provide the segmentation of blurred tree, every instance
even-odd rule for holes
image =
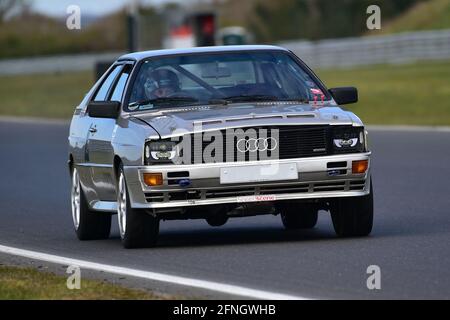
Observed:
[[[220,27],[237,25],[244,27],[254,35],[257,43],[275,43],[282,40],[299,39],[307,39],[314,40],[326,38],[357,36],[367,33],[366,24],[366,9],[368,5],[375,4],[381,6],[382,16],[382,27],[388,24],[388,20],[399,16],[418,2],[431,3],[430,0],[275,0],[222,0],[214,2],[218,14]],[[121,10],[105,16],[80,30],[71,31],[66,28],[65,21],[34,12],[28,9],[32,0],[0,0],[0,58],[55,54],[112,51],[124,51],[126,47],[126,26],[125,11]],[[165,5],[163,9],[141,8],[142,21],[140,35],[143,49],[160,47],[168,24],[172,22],[165,13],[171,10],[180,12],[180,23],[186,11],[191,12],[196,9],[193,5],[188,8],[178,2]],[[201,3],[212,5],[209,1],[205,0]],[[420,10],[419,15],[428,15]]]
[[[126,45],[125,11],[122,10],[101,18],[85,27],[80,30],[68,30],[65,24],[65,20],[49,17],[38,13],[25,11],[20,14],[14,15],[2,24],[0,28],[0,58],[19,57],[68,53],[79,53],[113,51],[125,51]]]
[[[406,9],[419,2],[424,2],[429,0],[342,0],[335,1],[325,0],[249,0],[249,2],[240,0],[226,0],[222,6],[222,14],[230,13],[229,8],[233,8],[233,12],[240,12],[240,15],[232,15],[220,21],[226,21],[225,25],[242,25],[255,35],[257,42],[275,42],[281,40],[297,39],[301,38],[313,40],[328,38],[355,36],[366,33],[366,8],[373,4],[380,6],[382,14],[382,22],[402,14]]]
[[[157,12],[155,8],[151,7],[141,7],[139,11],[139,49],[145,49],[160,48],[162,44],[162,39],[165,31],[164,28],[164,23],[162,15]]]
[[[7,17],[8,18],[11,14],[19,14],[28,9],[29,9],[30,3],[29,1],[25,0],[0,0],[0,23],[3,23]]]

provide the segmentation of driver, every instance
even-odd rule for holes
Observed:
[[[145,93],[148,99],[160,98],[165,97],[169,97],[181,91],[180,82],[178,77],[175,72],[167,69],[159,69],[150,71],[148,71],[147,81],[144,84]]]

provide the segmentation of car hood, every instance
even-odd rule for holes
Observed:
[[[331,104],[319,106],[313,104],[283,103],[274,103],[236,104],[220,106],[197,106],[181,107],[170,109],[163,109],[156,111],[142,111],[130,114],[135,117],[145,122],[157,131],[161,138],[166,138],[201,131],[210,131],[228,128],[237,128],[257,126],[288,125],[322,125],[326,124],[335,125],[362,125],[361,120],[352,113],[344,110],[338,106]]]

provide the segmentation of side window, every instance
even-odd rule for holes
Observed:
[[[94,101],[105,101],[107,97],[108,92],[114,80],[119,72],[121,68],[121,66],[116,66],[110,73],[101,85],[94,98]]]
[[[131,71],[131,67],[130,65],[126,65],[123,70],[118,79],[117,83],[116,83],[111,97],[109,100],[113,101],[117,101],[121,102],[124,90]]]

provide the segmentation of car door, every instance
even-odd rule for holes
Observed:
[[[96,192],[98,200],[105,201],[116,201],[114,174],[113,173],[113,166],[114,150],[111,143],[112,136],[118,119],[98,118],[91,117],[91,122],[88,135],[86,154],[88,161],[91,165],[91,174],[93,186]],[[94,96],[93,101],[117,101],[122,102],[123,92],[126,84],[128,80],[131,69],[130,64],[117,65],[111,69],[110,73]]]

